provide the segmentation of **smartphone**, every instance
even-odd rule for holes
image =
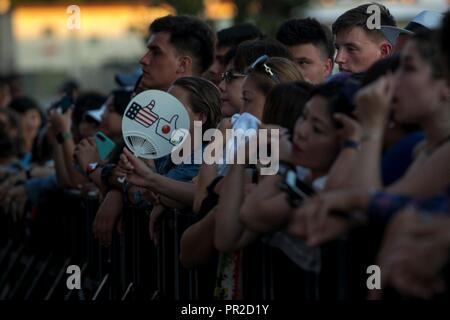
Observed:
[[[56,103],[54,107],[61,113],[65,113],[74,103],[73,98],[69,95],[66,94]]]
[[[288,193],[289,201],[294,207],[298,206],[307,198],[315,194],[315,190],[310,186],[301,180],[297,176],[297,172],[294,170],[288,170],[284,176],[282,181],[280,185],[281,189]]]
[[[99,131],[95,134],[95,138],[96,146],[99,156],[102,161],[106,160],[115,148],[116,144],[103,133]]]

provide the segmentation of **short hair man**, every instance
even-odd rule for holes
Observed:
[[[318,84],[324,82],[331,73],[333,68],[334,46],[330,30],[325,26],[321,25],[316,19],[310,18],[304,19],[294,19],[287,21],[280,26],[276,35],[276,39],[287,46],[299,67],[304,77],[313,83]]]
[[[384,26],[396,26],[395,20],[386,7],[377,3],[371,3],[362,5],[347,11],[336,19],[332,26],[332,30],[335,37],[335,45],[337,52],[335,59],[340,71],[355,73],[364,72],[375,62],[390,55],[393,50],[393,46],[385,37],[379,28],[369,29],[367,21],[373,13],[367,13],[368,8],[373,5],[378,6],[380,14],[380,24]]]
[[[214,50],[214,34],[207,24],[197,18],[189,16],[170,16],[170,15],[155,20],[149,27],[151,35],[147,44],[148,52],[139,60],[143,73],[139,86],[139,90],[154,89],[167,90],[173,81],[180,77],[194,75],[199,76],[208,69],[213,60]]]
[[[263,37],[262,33],[255,25],[248,23],[240,24],[221,30],[217,32],[217,37],[214,60],[211,66],[205,74],[206,79],[207,78],[218,86],[221,80],[221,75],[225,72],[226,66],[224,59],[229,50],[236,47],[243,42],[249,40],[259,39]]]

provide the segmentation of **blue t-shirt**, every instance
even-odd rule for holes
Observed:
[[[381,167],[382,173],[382,181],[384,186],[390,185],[403,176],[414,160],[413,155],[414,149],[419,142],[423,140],[425,136],[423,132],[415,132],[408,135],[403,138],[397,143],[389,149],[383,154]]]
[[[155,160],[156,169],[158,173],[174,180],[186,182],[190,182],[193,178],[197,176],[201,165],[194,163],[195,153],[193,152],[190,159],[190,164],[186,164],[182,163],[183,164],[175,165],[171,160],[171,156],[170,154],[164,157]]]

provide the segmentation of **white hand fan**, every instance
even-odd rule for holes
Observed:
[[[184,140],[187,136],[189,131],[190,121],[189,116],[187,111],[180,101],[173,96],[163,91],[155,90],[149,90],[140,93],[131,100],[126,109],[122,121],[122,131],[124,140],[127,146],[136,156],[148,159],[153,159],[160,158],[174,151]]]

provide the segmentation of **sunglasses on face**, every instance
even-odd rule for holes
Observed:
[[[228,70],[224,73],[222,73],[221,78],[221,80],[227,82],[225,83],[229,83],[231,82],[235,79],[247,76],[245,74],[235,73],[234,70],[230,69],[231,70]]]
[[[254,61],[251,65],[249,69],[249,72],[253,71],[257,69],[261,66],[265,67],[264,68],[264,72],[271,77],[271,78],[274,82],[279,83],[281,82],[277,74],[275,74],[272,70],[266,63],[266,61],[270,58],[266,55],[262,55]]]

